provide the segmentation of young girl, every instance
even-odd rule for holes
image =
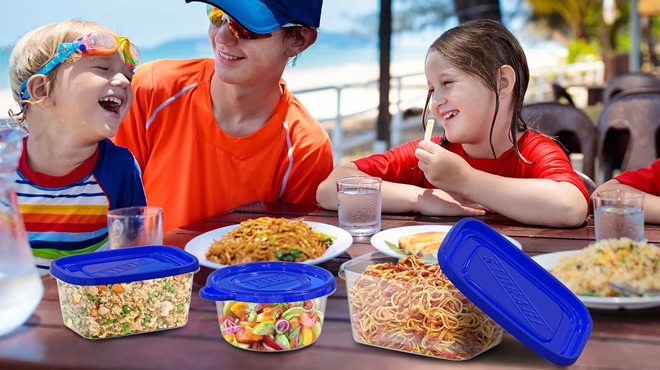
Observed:
[[[106,212],[115,208],[146,205],[140,172],[133,157],[127,149],[115,146],[108,138],[114,136],[133,99],[131,84],[133,69],[139,60],[139,52],[125,37],[119,37],[100,24],[74,20],[41,26],[31,31],[18,41],[10,56],[10,82],[14,98],[21,107],[19,113],[9,112],[12,118],[30,132],[24,140],[24,150],[15,178],[18,201],[32,248],[39,264],[47,264],[48,260],[67,255],[95,251],[104,246],[108,238]]]
[[[580,226],[588,213],[588,194],[582,181],[572,168],[567,157],[552,139],[530,131],[520,115],[529,78],[529,72],[524,52],[515,37],[500,23],[488,19],[465,23],[447,31],[432,44],[426,57],[426,74],[429,86],[430,110],[444,127],[445,137],[409,142],[383,154],[373,155],[338,167],[318,188],[317,200],[326,209],[338,209],[335,182],[340,177],[365,174],[382,177],[383,212],[404,212],[417,211],[427,215],[483,215],[487,209],[523,223],[563,227]]]
[[[638,190],[645,193],[644,202],[644,213],[645,223],[660,224],[660,158],[647,167],[631,171],[626,171],[603,184],[595,192],[605,190]]]

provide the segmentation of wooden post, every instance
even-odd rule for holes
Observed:
[[[381,0],[379,35],[380,47],[380,78],[379,89],[380,93],[378,118],[377,125],[377,139],[374,145],[374,152],[382,152],[389,149],[391,116],[389,110],[389,106],[390,78],[391,80],[390,69],[391,35],[392,31],[392,10],[391,0]]]
[[[630,19],[631,37],[631,52],[629,56],[629,72],[635,72],[640,70],[640,28],[639,21],[638,0],[630,0],[630,14],[629,21]]]

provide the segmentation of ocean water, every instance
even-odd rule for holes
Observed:
[[[353,64],[364,64],[377,65],[379,58],[377,40],[357,35],[331,32],[325,32],[321,30],[316,43],[302,53],[295,65],[287,68],[298,70],[339,66]],[[179,59],[187,59],[213,56],[210,41],[205,35],[198,38],[173,40],[153,47],[139,47],[141,55],[142,63],[164,58]],[[416,60],[422,68],[426,47],[420,47],[408,46],[399,48],[395,46],[392,51],[391,57],[393,62],[409,60]],[[0,90],[9,89],[8,73],[9,57],[11,50],[10,46],[2,46],[2,52],[0,52]]]

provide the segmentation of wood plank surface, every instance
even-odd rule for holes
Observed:
[[[221,336],[215,303],[200,298],[198,292],[213,269],[203,268],[195,275],[188,323],[181,328],[120,338],[93,340],[84,339],[63,325],[55,279],[49,276],[42,277],[45,289],[42,301],[27,323],[10,334],[0,337],[0,370],[61,369],[71,370],[86,369],[116,370],[123,369],[153,370],[174,369],[261,369],[267,366],[289,369],[394,369],[557,369],[555,365],[535,353],[506,332],[498,346],[468,361],[455,362],[393,351],[355,343],[351,331],[350,314],[345,281],[337,277],[337,290],[327,299],[326,320],[318,341],[307,348],[286,353],[262,353],[243,350],[227,344]],[[579,360],[569,369],[634,369],[660,369],[656,354],[660,352],[660,308],[630,311],[589,310],[594,323],[591,336]],[[337,213],[314,206],[271,203],[252,203],[171,231],[164,236],[164,244],[183,248],[192,238],[205,232],[260,216],[298,218],[338,226]],[[520,242],[524,252],[531,256],[546,253],[584,248],[594,239],[593,221],[575,229],[557,229],[523,225],[498,215],[486,215],[480,219],[498,231]],[[384,214],[382,220],[382,229],[425,224],[452,225],[461,219],[457,217],[428,217],[417,214],[391,215]],[[320,265],[336,274],[342,263],[375,250],[368,237],[358,237],[345,253]],[[651,241],[660,242],[660,226],[646,225],[645,234]]]

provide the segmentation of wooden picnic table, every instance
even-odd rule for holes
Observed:
[[[45,294],[39,306],[27,323],[10,334],[0,337],[0,370],[22,369],[106,369],[111,370],[128,369],[153,370],[174,369],[235,369],[239,370],[275,368],[288,370],[295,369],[397,369],[550,369],[558,367],[532,351],[506,332],[500,345],[466,362],[454,362],[377,348],[356,343],[352,339],[345,283],[337,277],[338,290],[328,299],[323,332],[314,344],[304,349],[283,353],[262,353],[243,350],[229,345],[221,336],[214,302],[201,299],[197,293],[211,270],[203,267],[196,275],[188,323],[182,328],[140,335],[102,340],[87,340],[65,327],[62,321],[55,280],[48,276],[44,277]],[[660,308],[629,311],[590,311],[594,322],[592,333],[581,356],[571,369],[660,369],[657,355],[660,351]],[[164,244],[182,248],[194,237],[208,231],[250,219],[264,216],[293,218],[302,217],[306,220],[338,226],[337,213],[323,210],[317,206],[273,203],[251,203],[168,232],[164,238]],[[519,241],[528,255],[583,248],[594,239],[593,221],[581,228],[559,229],[523,225],[498,215],[490,214],[479,218],[497,230]],[[460,217],[428,217],[417,214],[397,215],[383,214],[382,229],[421,224],[451,225],[458,221]],[[374,251],[368,237],[357,237],[346,253],[320,265],[334,272],[346,260]],[[651,242],[660,242],[660,227],[646,224],[645,235]]]

